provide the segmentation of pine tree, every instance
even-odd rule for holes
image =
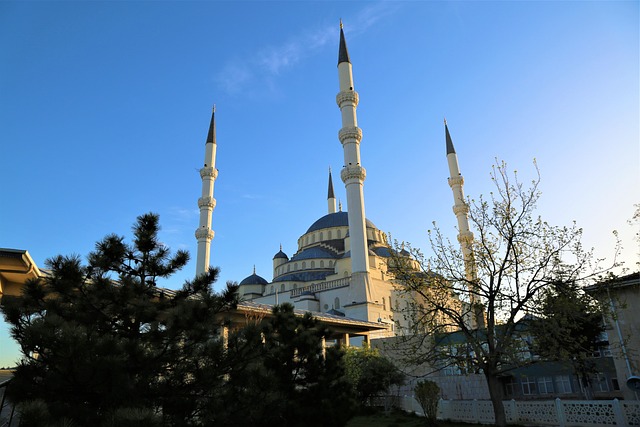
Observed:
[[[127,421],[144,420],[144,425],[198,425],[198,415],[221,391],[232,362],[225,355],[222,342],[215,334],[218,315],[236,305],[236,287],[230,283],[219,296],[211,290],[219,272],[215,268],[187,283],[174,295],[157,287],[157,279],[169,277],[188,263],[189,255],[185,250],[174,253],[158,241],[159,219],[154,213],[139,216],[133,228],[134,239],[129,245],[121,236],[109,235],[99,242],[84,266],[79,256],[56,256],[45,263],[51,271],[42,278],[28,282],[21,297],[6,302],[3,310],[13,337],[21,345],[22,357],[8,392],[10,398],[25,410],[25,417],[42,413],[53,424],[66,419],[81,425],[126,425]]]

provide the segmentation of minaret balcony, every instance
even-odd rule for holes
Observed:
[[[198,228],[195,232],[195,236],[198,241],[204,240],[209,241],[213,239],[215,234],[213,230],[207,228],[201,227],[202,228]]]
[[[200,169],[200,175],[203,180],[206,177],[211,177],[215,180],[218,176],[218,171],[216,168],[210,167],[204,167]]]
[[[340,141],[343,145],[350,142],[356,141],[356,143],[360,143],[362,136],[362,130],[358,127],[352,126],[344,127],[340,129],[338,133],[338,137]]]
[[[339,107],[342,108],[342,104],[346,102],[350,104],[354,107],[358,106],[359,100],[359,96],[356,91],[350,90],[352,91],[343,91],[339,92],[336,96],[336,102]]]
[[[198,199],[198,206],[200,209],[204,208],[208,208],[212,210],[215,208],[216,204],[216,199],[212,197],[206,196],[208,197],[202,197]]]
[[[343,168],[341,172],[341,177],[342,181],[346,184],[353,181],[362,182],[366,179],[366,172],[365,168],[359,165],[348,165]]]

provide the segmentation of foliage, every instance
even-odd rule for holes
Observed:
[[[350,385],[345,378],[343,351],[335,346],[323,350],[323,338],[330,333],[308,312],[298,317],[290,304],[282,304],[273,308],[273,318],[240,331],[229,340],[229,352],[238,355],[247,362],[241,369],[231,371],[228,377],[221,409],[215,409],[206,415],[212,424],[231,426],[305,426],[344,425],[352,415],[354,404]]]
[[[601,341],[601,336],[605,329],[603,321],[604,311],[598,302],[579,288],[575,282],[556,282],[542,292],[539,312],[540,317],[532,321],[529,328],[534,338],[534,352],[547,360],[569,361],[581,383],[589,389],[589,375],[593,373],[595,368],[592,358],[593,352],[597,350]],[[592,396],[585,396],[588,400]]]
[[[345,357],[346,375],[354,390],[357,401],[362,405],[369,403],[371,398],[379,395],[388,391],[391,386],[404,384],[404,376],[389,359],[381,355],[377,349],[372,349],[368,347],[347,347]]]
[[[502,400],[503,391],[500,376],[513,368],[530,363],[524,340],[518,330],[520,318],[535,310],[542,292],[557,281],[581,283],[601,272],[590,251],[583,250],[581,243],[582,230],[575,225],[567,227],[552,226],[536,214],[539,191],[540,177],[536,166],[537,176],[527,188],[515,173],[511,177],[504,162],[494,167],[491,176],[496,188],[489,198],[468,201],[463,211],[468,217],[473,236],[461,236],[460,240],[471,255],[465,264],[462,247],[451,242],[437,226],[429,232],[432,256],[426,260],[419,251],[410,250],[422,269],[416,272],[413,262],[400,255],[393,257],[396,279],[403,287],[405,299],[411,301],[409,313],[412,322],[405,338],[398,341],[408,363],[429,363],[435,370],[450,367],[484,374],[492,401],[497,425],[504,426],[506,422]],[[474,306],[473,301],[479,302],[481,310]],[[473,328],[473,319],[480,328]]]
[[[50,272],[45,277],[26,283],[21,298],[5,302],[3,309],[13,337],[21,346],[22,358],[7,393],[35,418],[39,406],[52,425],[67,419],[78,425],[137,425],[135,419],[147,425],[195,425],[198,413],[222,390],[225,376],[234,362],[225,356],[221,340],[216,338],[218,315],[236,304],[236,287],[230,283],[220,296],[211,290],[219,271],[213,268],[186,284],[172,296],[155,286],[157,279],[168,277],[186,265],[189,257],[185,251],[177,251],[174,256],[158,239],[158,215],[146,214],[139,217],[133,228],[134,240],[128,245],[121,236],[109,235],[97,244],[85,267],[78,256],[58,256],[46,261]]]
[[[427,423],[430,426],[435,426],[437,423],[437,412],[440,395],[440,388],[434,381],[426,380],[419,380],[414,388],[414,390],[416,399],[419,403],[424,412]]]

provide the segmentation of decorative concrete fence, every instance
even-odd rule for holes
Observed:
[[[555,399],[548,401],[504,401],[505,413],[508,423],[546,426],[577,427],[626,426],[640,426],[640,401],[610,400],[598,400],[584,401]],[[493,407],[491,401],[481,400],[457,401],[440,399],[437,419],[473,423],[494,424]],[[412,396],[402,396],[399,400],[401,408],[407,411],[423,415],[422,409],[416,399]]]

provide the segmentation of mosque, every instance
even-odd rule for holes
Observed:
[[[346,189],[347,211],[342,211],[342,205],[337,210],[331,171],[328,179],[327,213],[312,224],[298,239],[296,252],[290,256],[281,250],[273,256],[273,278],[271,282],[254,273],[240,282],[239,289],[242,300],[257,304],[272,305],[287,302],[293,304],[296,309],[344,317],[350,319],[387,324],[387,329],[378,332],[378,337],[391,336],[399,332],[405,321],[399,313],[404,304],[403,293],[398,292],[388,268],[391,252],[385,234],[366,218],[363,185],[367,174],[360,157],[361,130],[357,124],[357,108],[360,95],[355,91],[351,63],[341,23],[338,59],[339,92],[335,98],[341,114],[342,125],[338,136],[344,152],[344,166],[340,175]],[[198,242],[196,274],[201,274],[209,268],[210,248],[214,233],[211,227],[212,214],[216,203],[213,196],[214,184],[218,173],[215,167],[216,153],[215,110],[213,111],[205,148],[205,162],[200,172],[202,180],[202,195],[199,199],[200,219],[195,235]],[[446,149],[450,173],[449,184],[454,192],[454,212],[457,216],[461,243],[470,242],[473,236],[469,231],[467,216],[468,208],[464,202],[463,179],[459,172],[456,154],[445,122]],[[400,255],[408,257],[408,253],[404,251]]]

